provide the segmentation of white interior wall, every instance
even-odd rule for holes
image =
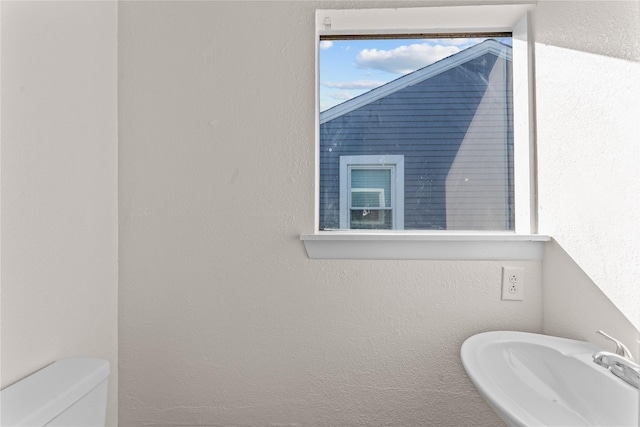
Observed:
[[[2,233],[1,276],[1,388],[8,385],[60,358],[74,356],[89,356],[107,359],[111,362],[108,419],[109,425],[116,425],[117,413],[117,124],[117,2],[27,2],[2,0],[1,5],[1,119],[2,123],[1,206]]]
[[[589,340],[603,346],[610,345],[594,333],[607,325],[610,334],[624,338],[628,346],[638,348],[640,321],[640,282],[636,279],[640,251],[638,207],[640,203],[640,148],[638,141],[640,128],[640,1],[608,2],[568,1],[564,2],[540,2],[535,11],[535,38],[539,219],[539,232],[551,235],[556,242],[548,245],[544,263],[544,330]],[[611,323],[612,319],[620,319],[620,312],[625,320]]]
[[[596,333],[597,330],[602,330],[623,342],[637,359],[640,355],[640,333],[625,316],[557,242],[553,241],[546,244],[542,271],[543,289],[543,332],[549,335],[565,337],[592,342],[604,349],[611,351],[615,350],[615,344]]]
[[[458,345],[470,334],[489,329],[533,330],[586,339],[596,323],[629,340],[638,332],[608,299],[637,295],[619,266],[632,264],[638,247],[614,226],[611,236],[600,231],[602,207],[575,205],[569,193],[584,194],[586,186],[557,171],[586,170],[591,158],[566,154],[561,165],[545,162],[557,155],[558,141],[570,141],[562,127],[586,128],[602,136],[602,126],[581,116],[586,104],[622,109],[608,85],[595,86],[599,75],[633,74],[637,42],[637,2],[539,2],[535,15],[539,136],[541,168],[541,224],[560,238],[547,246],[542,296],[539,263],[526,263],[527,299],[524,304],[499,302],[499,262],[377,262],[309,261],[297,237],[312,228],[313,110],[313,9],[338,6],[312,3],[207,3],[182,5],[174,3],[123,3],[120,14],[120,76],[122,245],[121,366],[127,380],[121,383],[121,425],[174,425],[187,422],[248,424],[269,422],[464,425],[491,425],[498,422],[472,389],[458,362]],[[115,362],[115,177],[115,27],[113,3],[65,3],[64,9],[35,9],[35,3],[2,2],[2,13],[2,386],[61,356],[86,351]],[[625,159],[613,158],[618,175],[600,172],[595,194],[610,201],[604,188],[635,176]],[[586,138],[592,147],[607,155],[635,130],[614,120],[615,138]],[[562,63],[561,71],[588,77],[590,91],[557,87],[554,58]],[[584,238],[594,236],[607,249],[602,256],[582,252]],[[604,210],[619,223],[636,220],[620,211]],[[598,55],[603,67],[590,73],[587,54]],[[613,202],[628,208],[638,203],[615,192]],[[608,275],[598,270],[604,264],[622,286],[606,286]],[[613,92],[634,103],[633,93],[617,85]],[[363,2],[340,3],[343,7],[365,7]],[[68,123],[93,123],[80,131]],[[110,424],[114,426],[115,406],[111,404]],[[546,102],[560,98],[569,105]]]
[[[525,302],[500,302],[501,262],[355,261],[308,260],[299,236],[314,229],[314,9],[337,5],[308,2],[124,2],[119,7],[120,239],[120,423],[127,426],[216,425],[420,425],[495,426],[501,423],[479,396],[462,369],[458,350],[464,339],[478,332],[496,329],[541,331],[540,262],[511,263],[525,268],[527,287]],[[366,7],[374,3],[347,2],[340,7]],[[396,2],[374,2],[376,7],[395,6]]]

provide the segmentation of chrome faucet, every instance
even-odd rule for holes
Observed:
[[[624,344],[615,338],[609,335],[602,330],[598,330],[597,333],[612,341],[616,344],[616,349],[615,354],[619,355],[632,361],[634,361],[632,354]]]
[[[604,351],[594,353],[593,357],[593,361],[597,364],[611,371],[613,374],[634,387],[640,389],[640,366],[630,360],[616,354]]]
[[[631,354],[627,348],[621,342],[614,338],[599,330],[598,333],[611,340],[616,344],[616,353],[604,351],[600,351],[593,354],[593,362],[611,371],[613,374],[634,387],[640,389],[640,366],[634,362]]]

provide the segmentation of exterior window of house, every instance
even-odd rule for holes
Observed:
[[[402,229],[404,216],[404,156],[370,156],[340,156],[340,229]]]

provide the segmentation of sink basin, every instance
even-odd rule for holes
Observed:
[[[508,426],[638,426],[638,407],[640,395],[638,390],[616,377],[606,369],[592,362],[592,354],[602,349],[586,342],[530,333],[503,331],[481,333],[468,338],[461,347],[461,358],[466,372],[484,399]]]

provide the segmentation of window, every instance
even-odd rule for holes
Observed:
[[[404,229],[404,156],[370,156],[340,156],[340,220],[339,229]]]
[[[392,9],[318,10],[316,14],[317,56],[316,227],[314,233],[301,236],[310,257],[328,258],[437,259],[540,259],[542,246],[533,244],[528,251],[519,243],[547,240],[546,236],[531,235],[535,230],[531,116],[528,14],[532,4]],[[382,79],[373,64],[394,53],[407,52],[425,43],[448,54],[410,68],[394,67],[401,72],[396,78]],[[337,79],[323,66],[334,60],[325,55],[330,49],[358,50],[363,55],[351,57],[351,62],[370,73],[357,79]],[[378,165],[371,157],[401,158],[402,162],[388,161]],[[327,102],[327,96],[345,99],[333,104]],[[401,49],[388,46],[391,41],[404,43]],[[371,42],[379,43],[365,48],[355,44]],[[435,38],[442,42],[438,49],[431,40]]]
[[[412,38],[408,35],[381,38],[370,36],[341,37],[320,51],[320,105],[326,109],[320,112],[320,230],[336,229],[340,212],[339,229],[438,230],[514,230],[512,50],[510,32],[470,37],[450,36]],[[361,166],[344,175],[344,160],[369,157],[373,167],[385,157],[403,158],[408,174],[396,175],[394,167],[385,166],[394,186],[403,186],[404,194],[392,191],[393,207],[388,204],[376,209],[360,206],[354,208],[351,203],[364,196],[361,190],[355,199],[348,189],[355,176],[365,174]],[[385,170],[369,170],[366,177],[383,176]],[[320,43],[327,42],[331,37],[320,37]]]

